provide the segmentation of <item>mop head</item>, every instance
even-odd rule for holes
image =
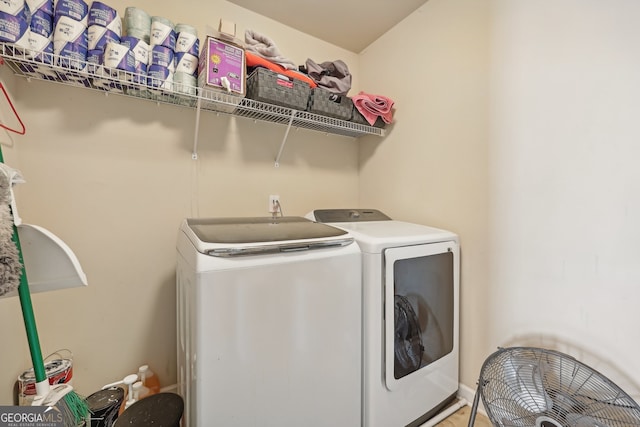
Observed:
[[[13,220],[10,209],[11,195],[11,185],[9,177],[5,173],[0,173],[0,296],[15,291],[19,285],[21,270],[21,266],[17,249],[12,239],[13,233]]]
[[[86,400],[81,397],[73,391],[73,387],[68,384],[58,384],[51,387],[49,393],[41,399],[36,398],[32,404],[36,406],[47,406],[58,412],[61,416],[65,426],[73,427],[82,425],[87,419],[89,415],[89,408]]]

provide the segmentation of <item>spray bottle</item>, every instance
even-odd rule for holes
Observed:
[[[146,394],[140,398],[150,395],[156,394],[160,392],[160,384],[157,375],[150,369],[148,365],[143,365],[139,367],[138,375],[143,385],[146,390],[143,390],[142,391],[142,395],[146,391]]]
[[[130,374],[123,378],[123,380],[108,384],[102,387],[103,390],[111,387],[116,386],[124,385],[125,393],[125,398],[120,408],[119,413],[120,415],[127,408],[133,404],[136,400],[134,394],[133,386],[138,379],[138,374]]]

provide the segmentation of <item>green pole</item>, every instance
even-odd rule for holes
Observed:
[[[37,330],[35,317],[31,299],[29,287],[18,233],[17,227],[14,224],[13,234],[12,239],[18,249],[19,261],[22,268],[18,290],[19,297],[23,315],[24,323],[27,335],[36,382],[41,382],[47,379]]]
[[[14,222],[12,239],[17,249],[19,258],[19,262],[22,267],[18,290],[19,298],[22,310],[24,323],[26,331],[36,382],[41,382],[47,379],[36,324],[29,288],[17,227]],[[0,163],[4,163],[2,152],[0,148]],[[12,182],[9,182],[10,187]]]

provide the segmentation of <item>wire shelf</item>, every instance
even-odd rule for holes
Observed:
[[[142,75],[117,69],[111,69],[88,62],[70,59],[47,53],[18,49],[9,44],[0,43],[0,55],[16,75],[30,79],[40,80],[100,91],[110,94],[122,95],[160,103],[231,115],[254,120],[287,125],[332,134],[356,138],[365,135],[385,136],[384,129],[297,110],[291,109],[237,96],[213,89],[197,87],[176,82],[167,82]]]

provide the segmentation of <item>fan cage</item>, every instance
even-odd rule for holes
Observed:
[[[541,427],[576,426],[580,427],[595,426],[623,427],[630,426],[640,426],[640,407],[632,398],[604,375],[568,355],[552,350],[528,347],[517,347],[498,350],[485,361],[482,367],[478,387],[487,414],[494,426],[532,426]]]

